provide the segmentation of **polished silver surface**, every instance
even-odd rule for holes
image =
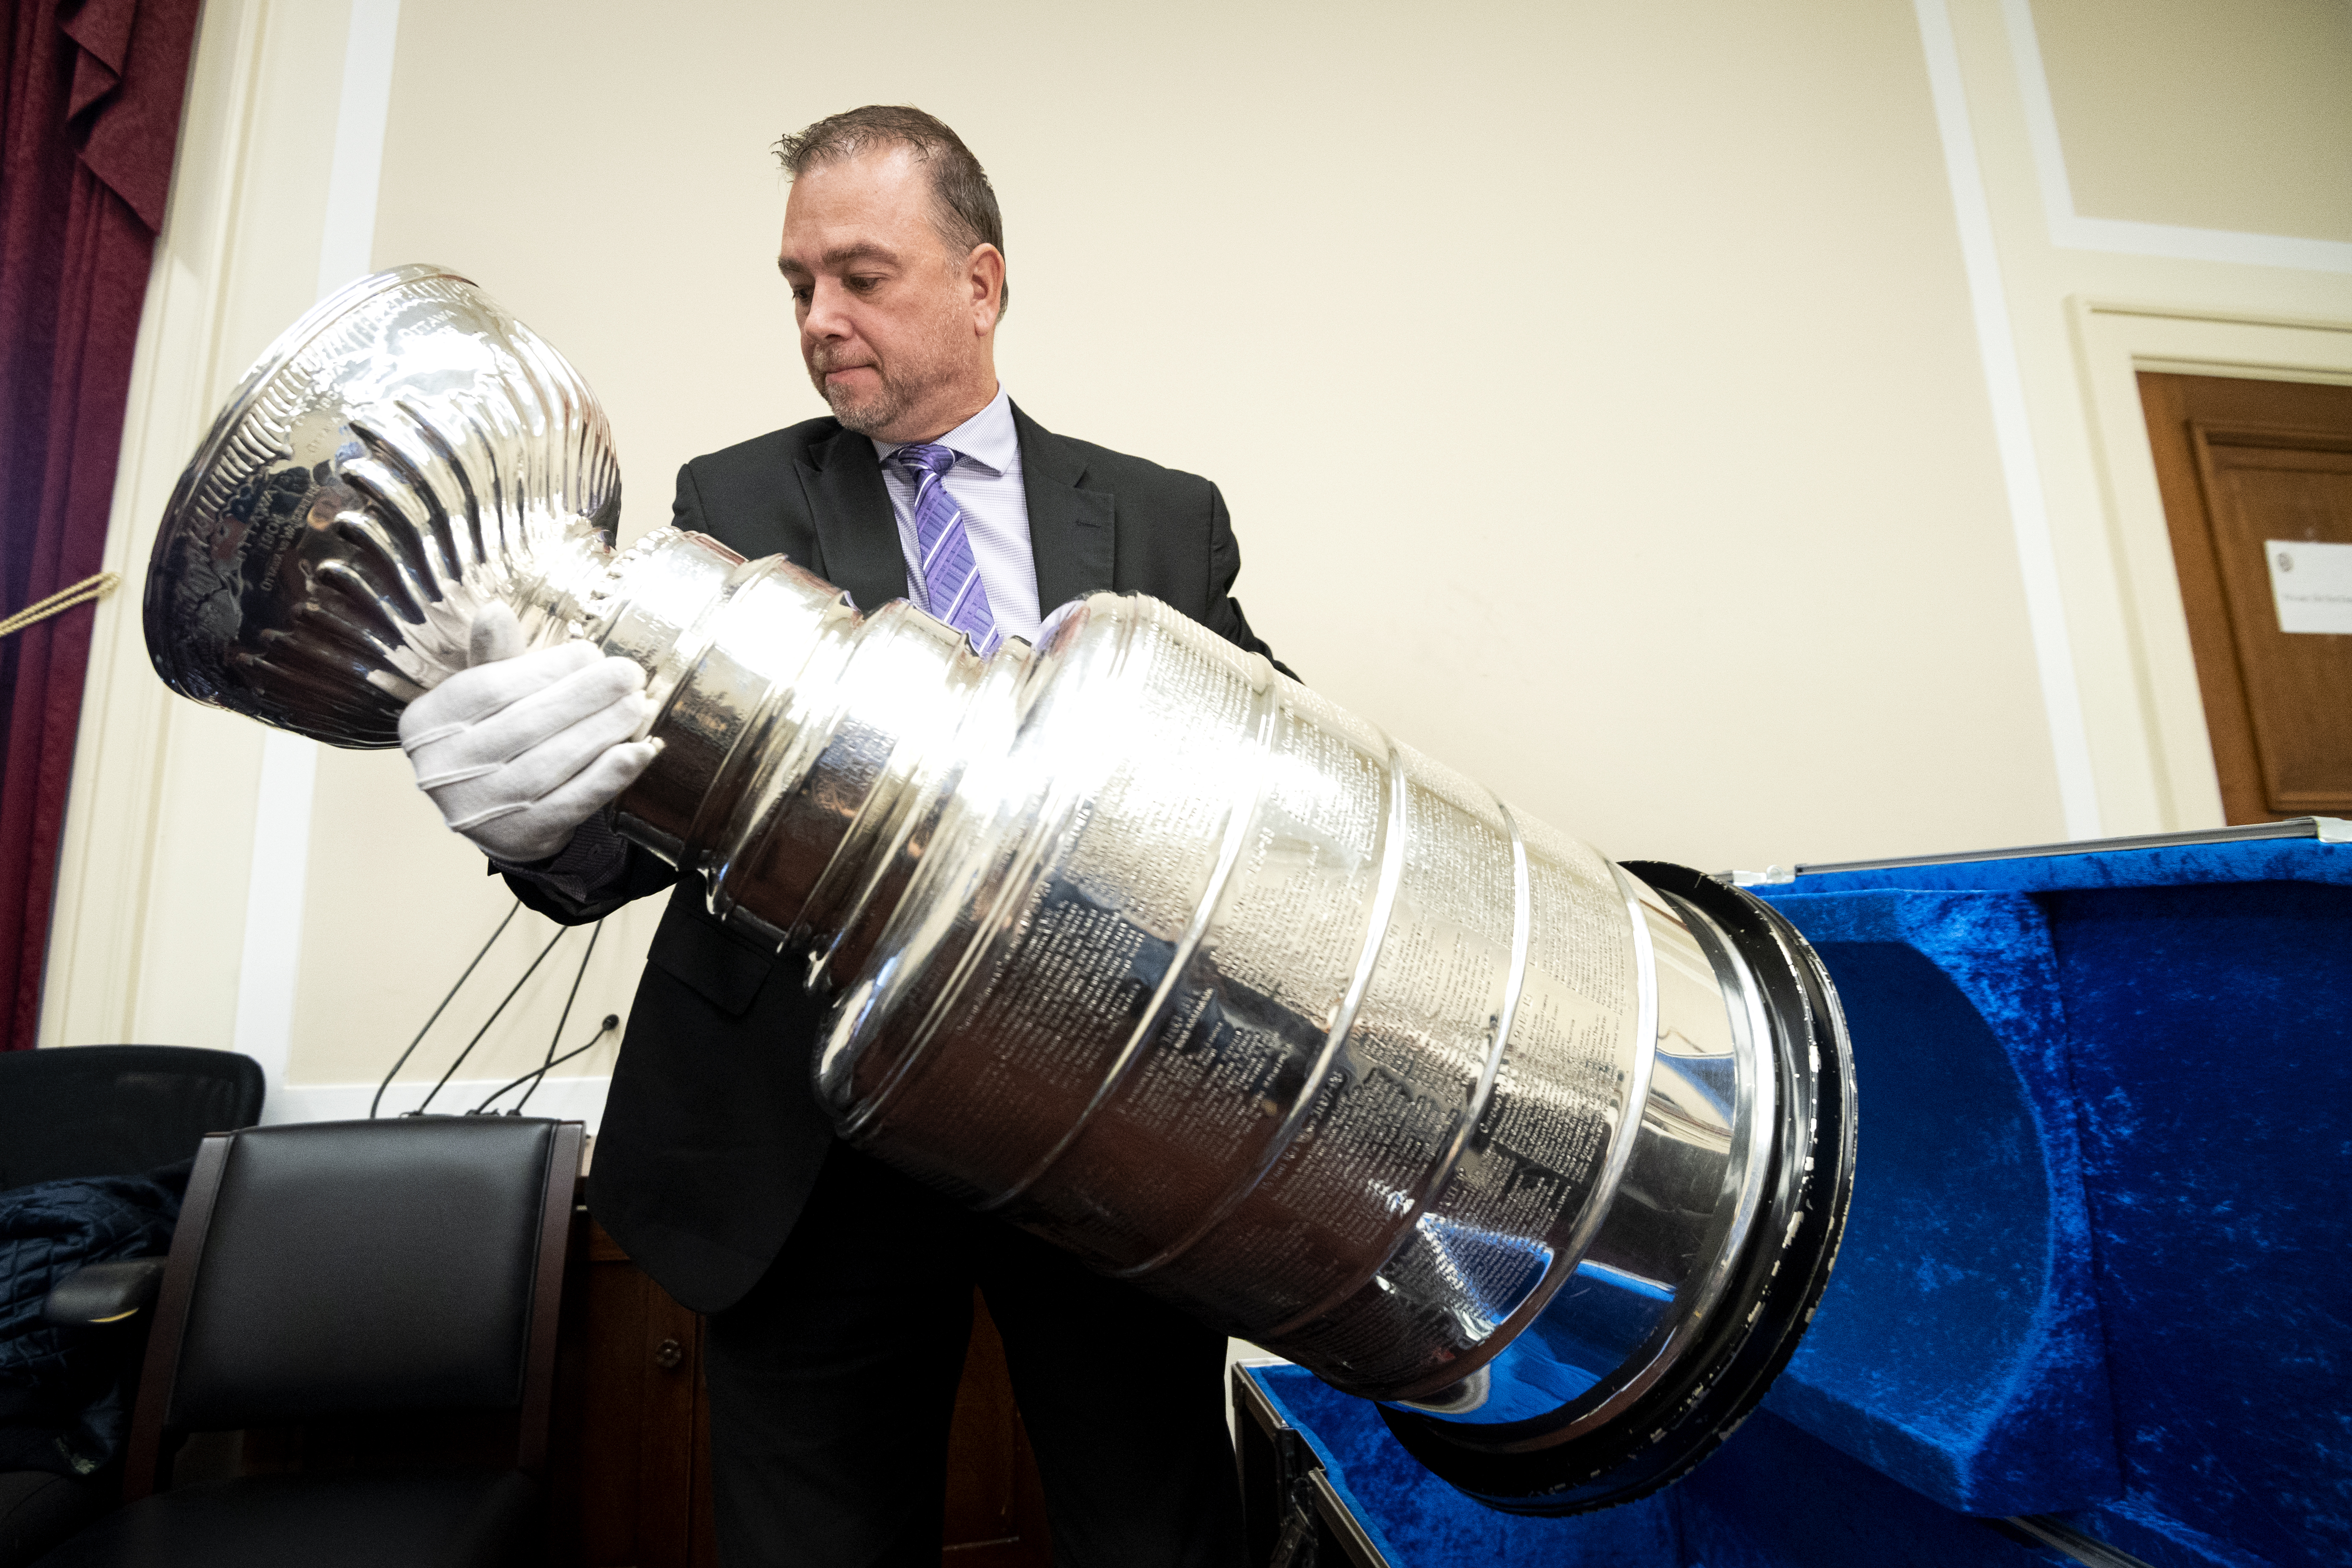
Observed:
[[[318,308],[274,347],[217,425],[172,502],[147,584],[148,631],[159,669],[182,692],[343,745],[390,744],[400,705],[459,663],[467,618],[488,599],[512,604],[535,640],[582,637],[646,668],[664,750],[620,803],[621,831],[702,879],[712,910],[740,931],[806,957],[808,980],[836,998],[814,1082],[841,1134],[971,1205],[1015,1222],[1349,1390],[1406,1408],[1475,1444],[1554,1446],[1633,1420],[1700,1341],[1753,1305],[1762,1214],[1788,1199],[1789,1030],[1767,1016],[1751,956],[1782,953],[1525,815],[1152,599],[1098,593],[1058,610],[1038,639],[979,658],[961,636],[901,601],[862,617],[833,588],[779,557],[747,563],[710,539],[664,528],[614,554],[617,469],[593,399],[559,356],[452,273],[414,267],[364,280]]]
[[[1775,1125],[1777,1095],[1769,1031],[1744,962],[1714,921],[1684,901],[1641,886],[1638,906],[1655,955],[1660,1023],[1645,1101],[1625,1171],[1605,1220],[1549,1304],[1503,1352],[1482,1385],[1418,1405],[1454,1420],[1493,1426],[1547,1418],[1570,1437],[1610,1419],[1645,1393],[1723,1303],[1740,1249],[1758,1212],[1768,1175],[1759,1132]]]
[[[847,981],[820,1065],[819,1087],[845,1132],[976,1206],[998,1212],[1357,1392],[1394,1398],[1457,1383],[1585,1250],[1632,1152],[1656,1043],[1648,942],[1636,939],[1635,889],[1588,847],[1509,816],[1490,795],[1152,601],[1103,595],[1069,610],[1030,658],[1004,751],[973,756],[878,948],[890,958]]]
[[[585,610],[579,597],[599,579],[619,505],[619,475],[603,412],[569,363],[457,275],[413,265],[358,280],[322,301],[274,342],[246,377],[176,488],[163,522],[144,595],[146,640],[160,675],[184,694],[343,746],[391,746],[405,703],[464,664],[465,633],[476,608],[498,599],[515,606],[533,647],[580,634]]]

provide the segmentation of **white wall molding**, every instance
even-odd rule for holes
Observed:
[[[291,1051],[293,1016],[299,978],[308,849],[316,780],[317,743],[300,736],[272,730],[263,737],[259,784],[254,797],[253,831],[233,1037],[234,1048],[260,1062],[272,1097],[284,1084]]]
[[[40,1044],[137,1041],[243,1048],[262,1060],[274,1093],[284,1077],[297,971],[315,745],[174,699],[155,677],[145,649],[139,594],[102,602],[95,623],[46,967]],[[185,461],[249,356],[321,290],[368,265],[398,0],[353,0],[348,8],[257,0],[208,0],[198,33],[167,212],[142,316],[104,563],[135,583],[142,576],[157,523]],[[332,142],[303,135],[323,114],[337,127]]]
[[[316,742],[272,730],[264,741],[255,814],[234,1036],[235,1048],[261,1062],[273,1099],[283,1091],[291,1054],[318,757]],[[369,270],[393,74],[399,0],[352,0],[319,255],[315,297],[321,299]]]
[[[2080,216],[2075,206],[2047,74],[2029,0],[2002,0],[2003,16],[2051,243],[2057,247],[2171,258],[2352,274],[2352,243]]]
[[[1969,110],[1958,52],[1946,0],[1914,0],[1958,233],[1982,372],[1991,410],[2066,833],[2072,838],[2096,837],[2102,829],[2097,788],[2051,523],[1986,190]]]
[[[320,299],[372,270],[373,245],[386,132],[390,112],[400,0],[352,0],[337,116],[332,169],[329,184],[320,257],[318,292]]]

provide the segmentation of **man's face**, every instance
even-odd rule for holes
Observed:
[[[932,222],[932,195],[923,165],[905,147],[883,147],[806,171],[793,183],[788,201],[778,266],[793,289],[803,355],[813,384],[846,428],[887,441],[926,440],[944,434],[985,405],[996,391],[991,348],[1003,258],[989,245],[958,255],[942,240]]]

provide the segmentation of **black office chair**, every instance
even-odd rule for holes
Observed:
[[[266,1083],[259,1064],[237,1053],[203,1048],[133,1045],[82,1047],[0,1053],[0,1192],[71,1177],[132,1175],[190,1159],[205,1134],[251,1125],[260,1118]],[[0,1568],[18,1568],[103,1514],[114,1502],[114,1475],[72,1476],[44,1469],[0,1469]],[[94,1331],[110,1342],[95,1353],[134,1357],[143,1323],[119,1321],[152,1300],[156,1269],[135,1263],[107,1263],[87,1268],[52,1296],[49,1321],[59,1325],[107,1323]]]
[[[40,1568],[251,1568],[333,1563],[340,1568],[467,1568],[532,1561],[537,1556],[557,1325],[583,1131],[578,1123],[509,1118],[427,1119],[285,1125],[206,1138],[196,1161],[156,1310],[123,1482],[127,1506],[40,1559]],[[424,1413],[514,1412],[511,1463],[247,1476],[166,1489],[170,1451],[184,1434],[365,1417],[404,1426]]]
[[[182,1047],[125,1045],[77,1047],[0,1053],[0,1191],[67,1177],[135,1173],[188,1159],[206,1134],[253,1125],[261,1117],[264,1076],[258,1063],[236,1052]]]

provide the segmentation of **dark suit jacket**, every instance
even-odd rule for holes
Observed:
[[[810,1087],[810,1053],[828,1000],[803,993],[797,957],[780,958],[709,916],[699,879],[688,878],[635,845],[617,881],[579,901],[520,875],[509,878],[524,902],[561,921],[581,923],[675,884],[634,1003],[595,1151],[588,1201],[602,1224],[656,1280],[688,1308],[713,1312],[734,1303],[761,1278],[796,1219],[833,1136]],[[1210,481],[1045,431],[1015,408],[1040,604],[1045,611],[1095,589],[1147,593],[1245,648],[1271,656],[1230,594],[1241,563],[1222,496]],[[753,558],[779,552],[846,591],[863,610],[905,595],[906,571],[884,479],[870,441],[827,418],[804,423],[688,462],[679,473],[673,521]]]

